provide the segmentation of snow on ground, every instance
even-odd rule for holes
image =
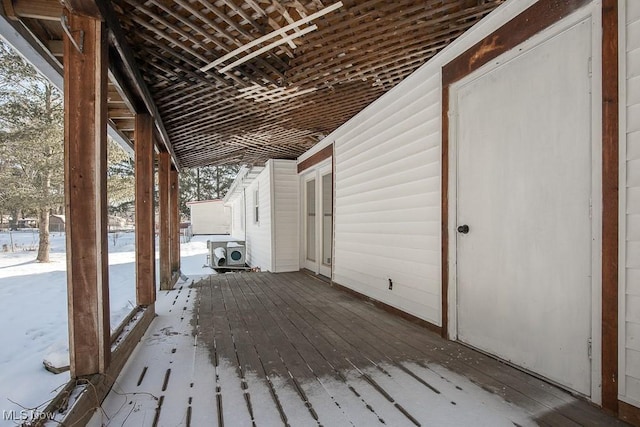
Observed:
[[[68,337],[65,238],[64,233],[51,233],[51,263],[35,263],[38,240],[37,230],[0,233],[0,247],[14,245],[16,252],[0,252],[0,367],[0,426],[17,424],[7,419],[12,410],[19,416],[23,407],[32,408],[39,407],[55,396],[56,391],[69,381],[69,372],[56,375],[45,370],[42,363],[45,358],[53,362],[68,361]],[[133,232],[109,233],[109,274],[111,329],[115,329],[135,305],[135,236]],[[183,274],[195,277],[213,273],[211,269],[205,267],[207,250],[205,242],[213,236],[196,236],[188,243],[181,243],[181,264]]]

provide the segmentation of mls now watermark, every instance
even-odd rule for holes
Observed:
[[[22,410],[3,410],[2,417],[3,421],[37,421],[54,420],[54,412],[44,412],[33,410],[28,410],[24,409]]]

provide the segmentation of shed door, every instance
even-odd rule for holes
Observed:
[[[592,287],[590,198],[592,193],[591,108],[589,61],[591,50],[591,21],[585,21],[454,90],[452,99],[457,105],[457,226],[469,225],[468,233],[457,232],[457,320],[459,340],[518,365],[585,395],[590,395],[591,367],[588,352],[591,329]]]

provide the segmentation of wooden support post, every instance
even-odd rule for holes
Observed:
[[[155,229],[154,190],[154,155],[153,132],[153,118],[148,114],[137,114],[135,120],[135,221],[136,251],[136,297],[138,305],[150,305],[154,303],[156,298],[155,285]]]
[[[171,235],[171,253],[170,257],[171,261],[171,268],[172,274],[178,273],[180,269],[180,225],[179,202],[179,190],[178,171],[173,167],[170,172],[170,215],[171,219],[170,223]]]
[[[107,108],[107,30],[100,20],[72,14],[65,11],[71,34],[77,36],[83,34],[82,50],[75,46],[80,44],[64,36],[65,174],[65,200],[67,220],[66,224],[70,364],[72,377],[79,377],[106,372],[110,362],[111,351],[109,309],[106,184]]]
[[[170,176],[171,161],[170,154],[162,151],[159,155],[159,170],[158,174],[159,196],[159,224],[160,254],[160,290],[172,290],[171,271],[170,244],[170,205],[169,198]]]
[[[602,5],[602,25],[603,29],[602,44],[602,160],[602,360],[602,407],[613,414],[618,414],[619,409],[618,392],[619,373],[618,368],[618,314],[619,258],[618,254],[619,240],[619,116],[618,7],[618,0],[603,0]]]

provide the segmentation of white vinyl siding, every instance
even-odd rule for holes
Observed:
[[[333,142],[335,146],[335,237],[333,281],[437,325],[441,325],[441,157],[442,99],[441,70],[443,66],[531,5],[536,0],[525,0],[505,3],[398,85],[301,156],[298,161],[303,161]],[[393,289],[389,290],[389,279],[393,280]]]
[[[231,210],[232,219],[231,224],[231,235],[234,239],[239,240],[245,240],[245,220],[244,199],[244,195],[242,194],[235,198],[234,198],[230,206]]]
[[[296,162],[289,160],[269,160],[272,171],[273,191],[272,199],[273,203],[272,211],[273,211],[274,260],[273,272],[299,271],[299,227],[298,223],[299,217],[298,209],[299,201],[298,179]]]
[[[269,160],[264,168],[252,168],[245,175],[239,176],[233,186],[235,190],[227,202],[232,212],[232,235],[236,240],[246,240],[247,256],[247,264],[252,267],[258,267],[263,271],[280,272],[299,271],[299,227],[298,222],[299,212],[297,164],[295,160]]]
[[[335,248],[334,280],[357,291],[436,324],[440,322],[440,171],[440,147],[439,143],[440,115],[440,76],[436,73],[425,79],[414,79],[414,85],[404,85],[387,97],[385,103],[378,103],[336,139]],[[393,290],[388,290],[390,278],[393,282]]]
[[[267,167],[257,176],[245,190],[245,196],[247,199],[247,207],[250,211],[245,225],[246,229],[247,263],[252,267],[258,267],[263,271],[271,271],[272,259],[271,212],[271,188],[270,184],[271,174],[271,170]],[[258,195],[257,205],[259,206],[259,222],[255,222],[254,218],[256,202],[254,199],[256,194]]]
[[[225,206],[223,200],[212,200],[208,201],[189,202],[192,231],[194,235],[230,234],[231,230],[231,211],[229,207]]]
[[[640,406],[640,3],[636,0],[626,0],[626,20],[624,18],[626,46],[623,60],[626,64],[626,81],[622,84],[627,89],[622,99],[626,98],[626,117],[626,130],[620,144],[626,144],[626,177],[620,188],[626,189],[625,197],[626,211],[626,243],[623,249],[625,266],[621,296],[621,314],[624,318],[621,323],[621,346],[620,399],[635,406]]]

